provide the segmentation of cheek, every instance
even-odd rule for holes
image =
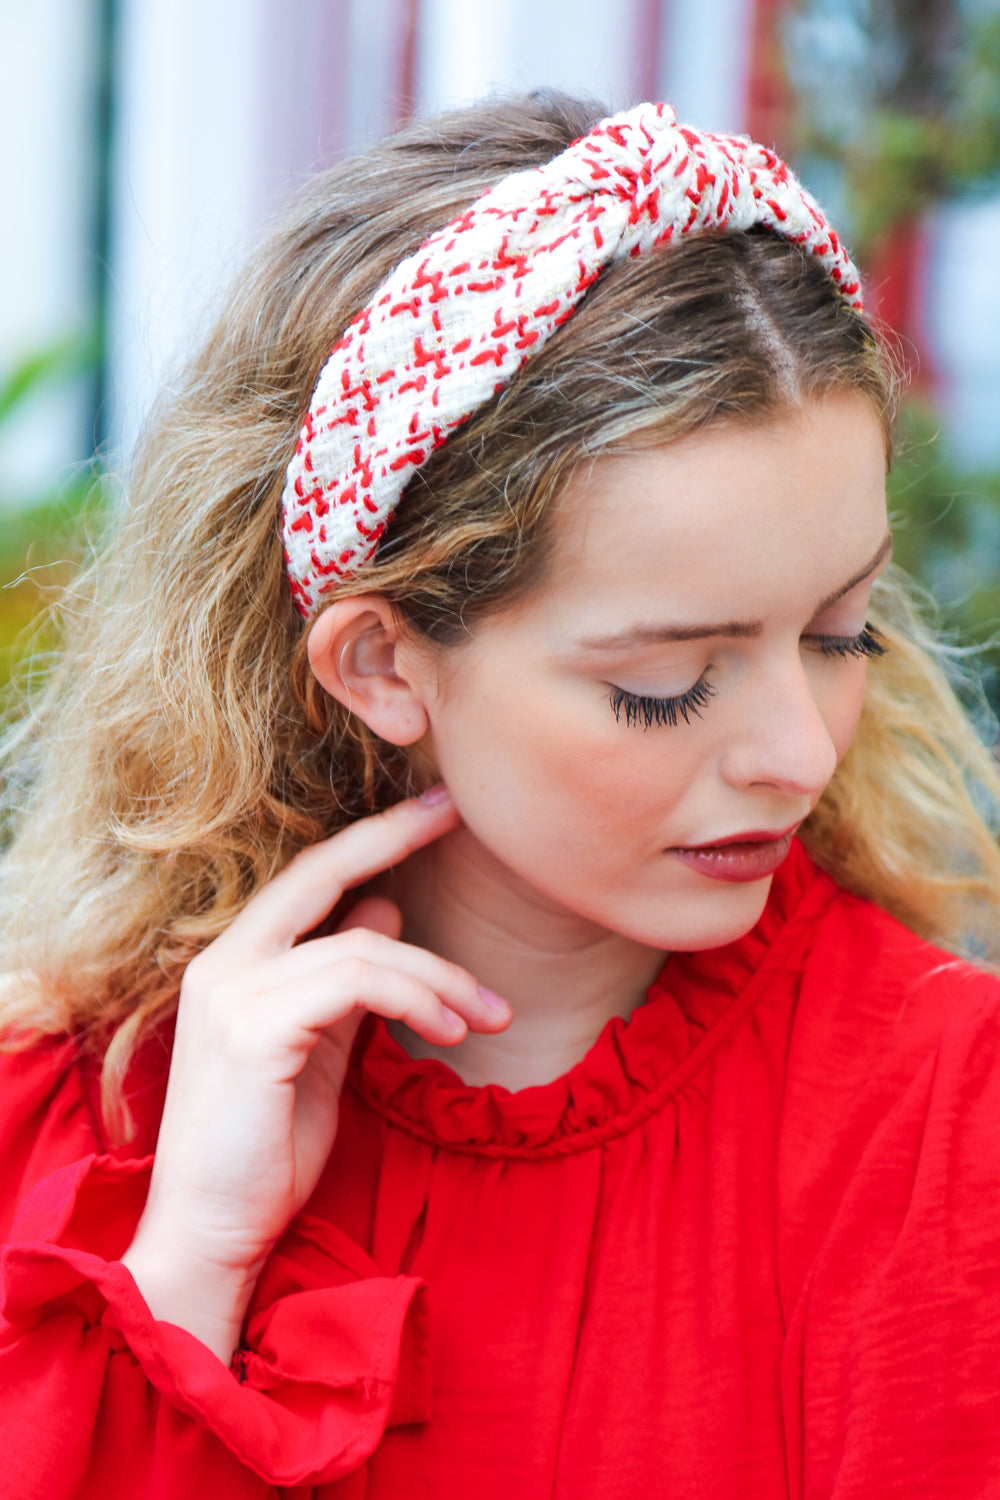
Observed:
[[[838,763],[846,753],[854,738],[862,711],[868,667],[867,662],[861,660],[841,664],[817,695],[817,703],[835,749]]]
[[[657,827],[694,777],[705,756],[687,742],[697,740],[697,724],[676,729],[628,727],[616,721],[607,692],[537,683],[521,679],[512,693],[510,681],[501,680],[442,708],[432,719],[437,762],[470,820],[477,819],[495,830],[504,822],[503,841],[550,841],[556,833],[561,847],[581,841],[591,850],[595,833],[649,833],[652,821]]]

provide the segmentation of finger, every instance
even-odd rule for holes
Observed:
[[[434,992],[439,999],[476,1031],[498,1031],[508,1026],[512,1014],[506,1003],[479,986],[472,973],[418,946],[404,943],[372,930],[353,928],[325,938],[319,938],[267,959],[255,970],[250,986],[244,978],[227,983],[222,993],[223,1002],[243,1012],[255,996],[271,1014],[287,1015],[289,1019],[299,1020],[296,1007],[289,1012],[275,1010],[274,995],[290,983],[307,983],[315,973],[328,974],[358,960],[406,974]]]
[[[358,928],[364,928],[381,934],[391,939],[398,939],[402,929],[402,916],[398,907],[385,897],[365,897],[352,909],[338,927],[336,932],[341,933]]]
[[[330,1029],[340,1029],[341,1022],[348,1021],[347,1032],[351,1039],[356,1031],[354,1015],[359,1010],[402,1021],[427,1040],[437,1045],[450,1045],[462,1040],[467,1030],[465,1021],[445,1004],[432,988],[410,974],[359,958],[353,958],[332,969],[318,970],[269,994],[268,999],[271,1006],[286,1017],[294,1015],[298,1026],[313,1034]]]
[[[288,866],[257,893],[213,947],[224,952],[236,947],[253,954],[282,951],[320,924],[344,893],[456,827],[461,819],[449,794],[429,803],[414,797],[370,818],[362,819],[330,838],[299,853]]]

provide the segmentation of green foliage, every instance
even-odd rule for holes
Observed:
[[[1000,11],[975,15],[956,0],[841,0],[835,8],[826,0],[801,0],[789,10],[787,33],[789,72],[798,96],[799,152],[839,168],[852,220],[853,241],[860,260],[870,258],[887,232],[902,221],[918,219],[938,202],[994,183],[1000,170]]]
[[[20,496],[0,492],[0,690],[4,687],[21,656],[29,649],[38,649],[48,643],[34,638],[32,627],[47,596],[67,579],[79,547],[80,518],[84,512],[99,511],[104,505],[104,484],[98,468],[88,465],[65,478],[54,492],[25,505]],[[24,407],[36,399],[44,399],[66,382],[93,375],[101,347],[95,334],[74,334],[58,339],[17,363],[0,383],[0,434],[16,419]]]
[[[836,195],[843,200],[858,261],[869,265],[895,227],[917,221],[940,202],[1000,188],[1000,7],[970,0],[793,0],[786,13],[785,49],[789,78],[797,98],[797,131],[800,153],[836,183]],[[984,646],[980,660],[994,708],[1000,706],[1000,648],[987,643],[1000,634],[1000,473],[969,473],[950,460],[931,413],[912,400],[903,414],[899,459],[888,484],[898,561],[928,589],[940,608],[942,621],[959,643]]]
[[[952,154],[950,164],[955,181],[971,185],[994,176],[1000,166],[1000,13],[982,19],[971,29],[971,45],[963,61],[956,86],[955,125],[951,139]]]
[[[92,373],[100,355],[100,341],[96,334],[74,333],[58,339],[22,359],[0,382],[0,427],[29,400],[49,392],[63,381]]]
[[[1000,708],[1000,472],[973,474],[955,467],[941,443],[933,414],[914,402],[903,412],[898,457],[888,482],[888,499],[893,523],[895,560],[928,589],[940,609],[940,622],[957,642],[982,648],[976,655],[994,711]]]
[[[106,483],[97,471],[78,476],[63,486],[58,494],[12,515],[4,514],[0,523],[0,699],[19,662],[29,653],[49,649],[54,643],[49,629],[37,630],[37,623],[46,603],[55,596],[69,579],[82,554],[86,531],[92,533],[100,525],[107,506]]]

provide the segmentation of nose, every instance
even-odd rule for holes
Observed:
[[[732,785],[741,789],[757,786],[771,787],[785,794],[816,800],[829,781],[838,763],[838,752],[802,661],[798,658],[774,666],[772,670],[744,684],[736,728],[722,757],[722,775]]]

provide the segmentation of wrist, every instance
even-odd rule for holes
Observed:
[[[178,1245],[173,1239],[152,1235],[140,1225],[137,1235],[121,1258],[155,1319],[182,1327],[212,1350],[227,1366],[240,1341],[243,1323],[260,1267],[249,1269],[224,1265],[188,1246]]]

